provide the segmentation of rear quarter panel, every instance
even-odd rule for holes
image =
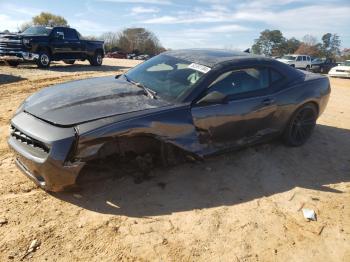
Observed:
[[[98,41],[84,40],[80,40],[82,41],[83,49],[88,56],[93,56],[96,50],[98,50],[98,49],[103,51],[103,56],[104,54],[103,41]]]
[[[314,103],[317,107],[319,116],[323,113],[326,107],[331,92],[330,87],[329,79],[323,76],[315,74],[303,72],[305,75],[297,79],[288,85],[286,88],[279,91],[275,94],[276,98],[279,108],[277,118],[279,119],[278,124],[282,132],[295,111],[303,105],[307,103]]]

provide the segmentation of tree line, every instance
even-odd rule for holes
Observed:
[[[255,39],[252,49],[252,53],[278,57],[287,54],[304,54],[316,57],[334,57],[339,56],[341,42],[340,38],[337,34],[327,33],[323,35],[320,42],[317,41],[317,38],[311,35],[305,35],[301,41],[294,37],[287,39],[280,30],[270,30],[266,29],[260,33],[259,38]],[[124,53],[130,53],[155,55],[165,51],[156,35],[152,32],[144,28],[127,28],[119,32],[107,32],[98,37],[94,36],[85,36],[84,39],[99,40],[104,40],[106,52],[118,51]],[[64,17],[45,12],[43,12],[38,15],[33,17],[32,20],[21,25],[18,29],[21,33],[32,25],[51,26],[63,26],[70,27],[67,21]],[[4,33],[10,33],[6,29]]]
[[[253,53],[258,54],[277,57],[286,54],[302,54],[309,55],[315,57],[322,57],[333,58],[340,55],[340,50],[341,42],[340,38],[337,34],[327,33],[323,35],[320,42],[317,41],[317,38],[311,35],[305,35],[301,41],[293,37],[289,39],[285,38],[280,30],[270,30],[266,29],[260,33],[259,38],[255,39],[252,49]]]
[[[97,40],[104,40],[105,44],[105,48],[106,52],[110,52],[117,51],[125,53],[131,53],[142,54],[155,55],[165,51],[156,35],[152,32],[144,28],[128,28],[118,32],[107,32],[98,37],[94,36],[84,36],[84,39]],[[64,17],[45,12],[43,12],[38,15],[33,17],[31,21],[22,24],[18,29],[21,33],[31,26],[45,26],[56,27],[54,26],[70,27],[67,21]],[[5,29],[4,33],[9,33],[9,31]]]
[[[155,55],[165,51],[156,35],[150,31],[144,28],[127,28],[120,32],[107,32],[101,35],[101,39],[105,41],[105,51],[110,52],[117,51],[125,53],[131,53],[142,54]]]

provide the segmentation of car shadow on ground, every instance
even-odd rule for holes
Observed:
[[[92,66],[88,64],[79,64],[67,65],[60,63],[52,63],[49,68],[45,69],[42,69],[38,68],[38,70],[45,70],[59,72],[69,72],[73,73],[78,72],[108,72],[113,71],[126,70],[130,68],[131,67],[119,66],[104,65],[100,66]],[[31,69],[31,70],[37,66],[30,64],[24,64],[19,66],[22,69]]]
[[[116,71],[129,69],[131,67],[120,66],[116,66],[106,65],[98,66],[82,65],[80,64],[65,66],[61,64],[57,64],[50,67],[50,70],[60,72],[101,72]]]
[[[4,74],[0,74],[0,85],[5,84],[13,83],[16,82],[25,80],[27,78],[24,78],[17,76]]]
[[[298,187],[340,194],[343,192],[332,188],[326,185],[350,181],[350,157],[348,153],[350,146],[350,130],[343,129],[322,125],[318,125],[312,137],[307,144],[298,148],[289,148],[276,141],[272,143],[244,149],[240,151],[211,158],[202,163],[181,165],[173,168],[156,170],[156,176],[152,179],[136,185],[132,178],[127,176],[103,181],[98,181],[86,186],[79,193],[83,197],[77,198],[71,193],[54,193],[53,196],[86,209],[100,213],[138,217],[156,216],[199,209],[233,205],[288,191]],[[114,170],[118,177],[118,171]]]

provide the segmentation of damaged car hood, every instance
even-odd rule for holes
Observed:
[[[130,83],[123,80],[116,79],[112,76],[108,77],[93,78],[65,83],[46,88],[30,96],[24,103],[23,110],[28,113],[53,124],[64,126],[70,126],[98,119],[121,114],[160,107],[170,104],[162,99],[153,99],[145,95],[145,92],[140,88]]]

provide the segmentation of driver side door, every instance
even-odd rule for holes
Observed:
[[[51,34],[50,43],[51,48],[53,57],[56,59],[62,59],[66,53],[70,51],[68,46],[65,43],[65,37],[64,30],[61,28],[55,28],[52,32]]]
[[[205,93],[202,97],[214,91],[224,94],[226,98],[221,102],[205,104],[197,103],[193,105],[191,110],[194,124],[201,144],[207,144],[212,152],[238,147],[243,145],[257,142],[275,132],[273,128],[273,123],[277,107],[275,98],[270,89],[270,69],[262,67],[251,67],[248,68],[229,70],[218,76],[208,87]]]

